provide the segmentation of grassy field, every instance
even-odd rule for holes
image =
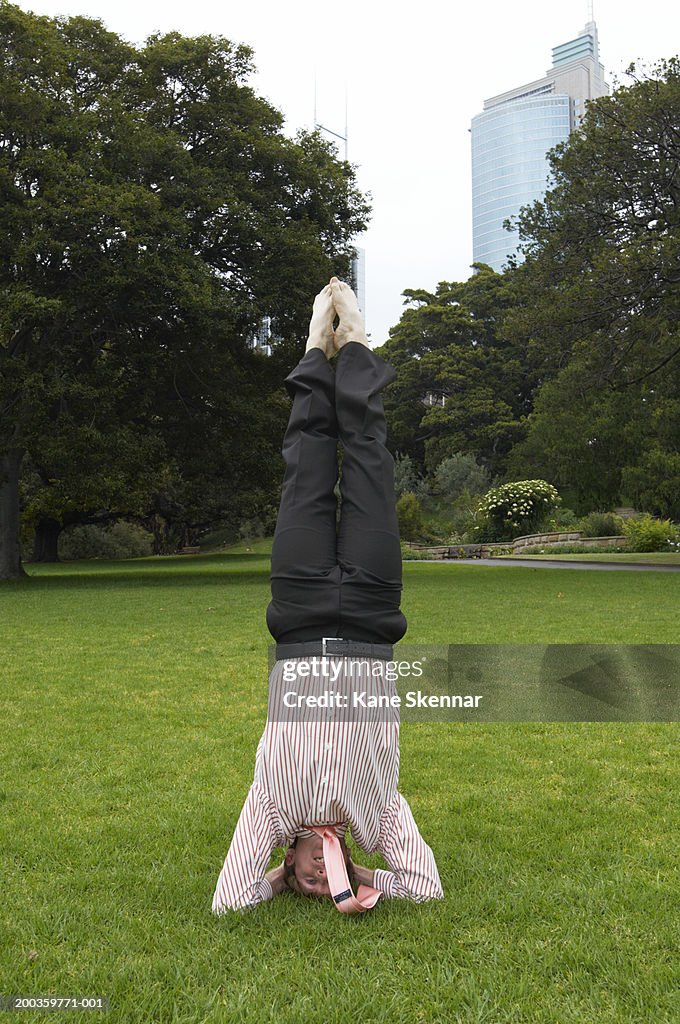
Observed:
[[[0,994],[109,996],[109,1022],[249,1022],[459,1022],[463,1024],[664,1024],[680,1020],[678,798],[678,724],[403,724],[401,788],[436,856],[447,899],[439,905],[383,903],[369,914],[351,918],[290,894],[245,915],[212,916],[211,897],[248,786],[266,711],[268,542],[254,542],[223,555],[29,567],[30,580],[0,585],[4,722],[0,790],[3,889]],[[608,573],[412,563],[405,566],[404,610],[409,620],[408,643],[596,642],[676,643],[680,576],[658,573]],[[21,1020],[47,1021],[55,1015],[23,1012]]]

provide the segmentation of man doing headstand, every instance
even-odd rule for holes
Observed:
[[[387,448],[381,390],[397,376],[393,368],[370,349],[354,291],[335,277],[315,298],[306,352],[285,382],[293,404],[283,444],[285,470],[271,562],[272,599],[267,609],[267,627],[276,641],[276,662],[269,677],[270,695],[282,691],[286,670],[317,658],[336,667],[334,676],[357,687],[375,680],[374,669],[392,658],[392,645],[402,638],[408,625],[400,609],[402,570],[394,487],[394,462]],[[419,902],[444,896],[432,851],[420,834],[408,805],[399,792],[399,715],[362,720],[337,710],[317,720],[278,720],[270,715],[256,753],[255,774],[213,895],[212,912],[248,908],[289,889],[308,896],[332,897],[338,909],[353,912],[371,907],[380,896],[409,898]],[[355,842],[365,853],[380,852],[390,870],[371,870],[351,862],[344,839],[348,826]],[[336,528],[337,441],[342,441],[341,518]],[[282,864],[266,873],[271,853],[276,847],[288,847]],[[328,362],[337,353],[336,371]]]

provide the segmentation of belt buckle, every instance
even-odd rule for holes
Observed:
[[[335,637],[322,637],[322,657],[328,656],[326,650],[326,641],[331,641],[348,642],[343,639],[345,638]]]

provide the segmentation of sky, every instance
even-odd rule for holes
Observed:
[[[404,309],[404,288],[435,289],[439,281],[464,281],[471,275],[472,241],[469,121],[482,109],[484,99],[544,76],[552,64],[552,47],[576,37],[593,15],[598,28],[601,60],[609,86],[626,83],[625,68],[633,61],[654,62],[680,53],[680,5],[674,0],[593,0],[563,0],[558,4],[539,0],[488,0],[484,3],[458,4],[445,0],[395,1],[389,4],[350,0],[335,5],[303,0],[211,0],[20,0],[18,7],[51,16],[81,14],[97,19],[132,43],[141,44],[151,33],[177,31],[185,35],[214,34],[252,47],[257,71],[248,83],[284,114],[286,134],[313,127],[314,119],[336,134],[345,136],[345,106],[347,110],[348,160],[357,166],[359,188],[371,196],[373,212],[369,227],[355,242],[366,250],[366,324],[372,344],[382,344]],[[338,141],[340,158],[345,156],[344,142]]]

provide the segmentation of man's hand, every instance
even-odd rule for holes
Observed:
[[[266,873],[265,877],[272,887],[274,897],[290,888],[286,882],[284,869],[285,863],[282,864]]]
[[[373,886],[374,874],[374,869],[370,869],[361,865],[356,864],[351,861],[352,866],[357,885],[361,884],[362,885]]]

